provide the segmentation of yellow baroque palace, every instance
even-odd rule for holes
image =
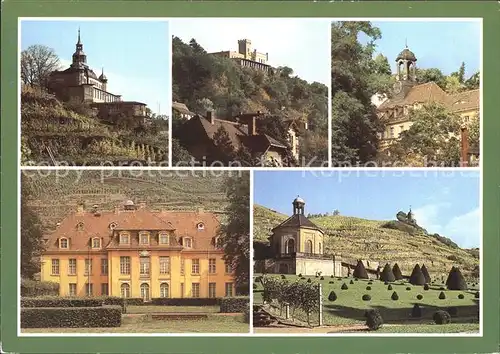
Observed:
[[[51,235],[44,239],[45,250],[42,256],[41,280],[60,283],[60,296],[112,296],[141,298],[147,301],[153,298],[166,297],[177,298],[188,297],[201,298],[234,296],[234,275],[230,265],[226,265],[216,235],[220,224],[215,214],[201,211],[153,211],[148,209],[144,203],[135,204],[129,200],[113,211],[101,211],[96,204],[89,212],[80,205],[76,212],[66,217]]]

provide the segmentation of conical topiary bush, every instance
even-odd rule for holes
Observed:
[[[447,286],[450,280],[452,272],[454,272],[455,268],[455,266],[452,266],[452,267],[448,275],[445,283],[443,283],[447,285],[445,286]]]
[[[392,285],[389,284],[387,289],[389,290],[393,290],[393,289]]]
[[[348,287],[344,282],[343,285],[341,287],[342,290],[347,290],[348,288]]]
[[[450,290],[467,290],[467,284],[465,280],[458,267],[453,267],[451,271],[450,270],[449,278],[447,282],[447,288]]]
[[[438,298],[442,300],[447,298],[446,297],[446,296],[444,292],[442,291],[441,291],[438,297]]]
[[[350,284],[354,284],[354,282],[351,278]]]
[[[417,264],[416,264],[413,270],[409,280],[410,284],[415,285],[425,285],[425,278],[423,274],[419,265]]]
[[[358,261],[353,273],[353,277],[361,279],[369,279],[368,274],[361,260],[358,260]]]
[[[335,292],[333,291],[331,291],[328,297],[328,300],[333,302],[334,301],[337,299],[337,296]]]
[[[394,273],[395,280],[402,280],[403,278],[403,276],[398,264],[396,263],[395,263],[392,269],[393,275]]]
[[[380,280],[384,281],[385,282],[392,282],[396,280],[395,276],[389,264],[387,263],[384,267],[382,272],[380,275]]]
[[[424,263],[421,268],[421,270],[424,276],[425,280],[425,281],[427,284],[431,283],[431,278],[429,273]]]
[[[417,304],[415,304],[412,310],[411,317],[416,318],[420,318],[422,315],[422,311],[419,305]]]
[[[399,298],[399,297],[396,291],[394,291],[391,296],[391,299],[394,300],[398,300]]]

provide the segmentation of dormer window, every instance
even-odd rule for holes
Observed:
[[[68,239],[66,238],[61,238],[59,242],[59,247],[62,249],[68,249]]]
[[[145,232],[141,232],[139,235],[140,243],[142,245],[148,245],[149,243],[149,233]]]
[[[202,222],[201,222],[197,224],[197,228],[200,232],[200,230],[204,230],[205,226]]]
[[[97,237],[96,237],[92,239],[92,248],[101,248],[101,239]]]
[[[123,233],[125,234],[120,234],[120,244],[130,244],[130,237],[128,233]]]
[[[183,246],[187,248],[192,248],[192,239],[188,237],[185,237],[183,240]]]
[[[169,243],[169,235],[165,233],[160,233],[159,236],[159,244],[164,245],[168,245]]]
[[[84,223],[83,222],[79,222],[76,227],[77,231],[83,231],[84,227]]]
[[[114,230],[116,228],[117,224],[114,222],[113,222],[109,224],[109,228],[110,230]]]

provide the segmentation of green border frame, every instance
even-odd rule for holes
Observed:
[[[500,171],[496,165],[497,159],[495,154],[500,148],[499,138],[500,122],[496,111],[500,89],[500,47],[497,36],[500,31],[500,4],[496,1],[471,1],[467,2],[445,1],[422,2],[418,1],[354,2],[290,2],[285,4],[277,1],[246,2],[136,1],[38,1],[7,1],[2,3],[2,65],[1,69],[2,129],[2,178],[1,183],[2,209],[1,306],[2,322],[0,334],[4,351],[66,353],[77,348],[86,352],[155,353],[250,353],[306,353],[357,352],[381,353],[398,352],[441,353],[490,353],[499,351],[499,261],[499,191]],[[17,17],[77,17],[95,17],[349,17],[483,17],[483,93],[483,124],[483,334],[483,338],[439,337],[362,337],[225,337],[91,337],[17,337],[17,315],[16,304],[17,270],[12,265],[17,263],[17,208],[13,207],[17,200],[17,120]]]

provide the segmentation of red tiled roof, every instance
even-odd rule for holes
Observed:
[[[448,96],[436,83],[432,82],[427,83],[418,85],[412,87],[405,97],[392,98],[385,101],[378,107],[379,110],[383,110],[392,108],[396,106],[412,105],[416,103],[439,102],[437,103],[447,104]]]
[[[479,110],[480,106],[480,89],[474,89],[476,90],[471,90],[455,94],[448,97],[448,106],[451,111],[456,112],[472,110],[476,109]]]

